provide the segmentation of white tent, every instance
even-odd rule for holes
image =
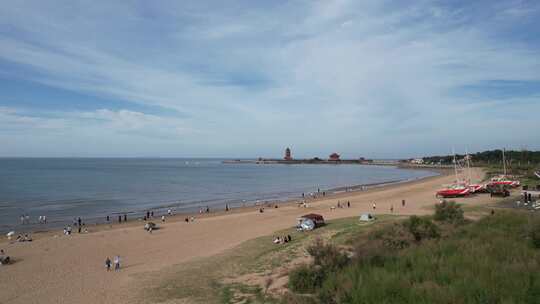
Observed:
[[[305,231],[309,231],[314,229],[315,228],[315,224],[313,220],[309,219],[303,219],[299,225],[301,230]]]
[[[364,213],[363,215],[362,213],[359,219],[360,221],[365,222],[369,222],[375,220],[375,217],[372,215],[368,213]]]

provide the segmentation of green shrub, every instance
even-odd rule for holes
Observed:
[[[402,249],[408,247],[410,244],[411,238],[406,228],[403,224],[399,223],[395,223],[395,224],[387,226],[378,230],[374,232],[370,235],[372,239],[381,241],[384,247],[392,249]]]
[[[413,237],[415,241],[419,242],[425,239],[439,238],[440,234],[438,228],[430,219],[416,216],[411,216],[410,219],[405,222],[409,232]]]
[[[299,293],[313,293],[317,288],[321,286],[324,279],[324,274],[320,268],[321,267],[314,267],[306,265],[301,265],[289,273],[289,288],[293,291]]]
[[[313,296],[309,295],[299,295],[288,292],[287,291],[282,298],[280,303],[285,304],[317,304],[319,303]]]
[[[457,224],[463,223],[464,221],[463,211],[460,206],[453,201],[443,201],[443,202],[435,206],[435,213],[434,218],[436,221],[447,222]]]
[[[321,239],[317,239],[312,245],[307,248],[307,252],[313,257],[314,261],[314,265],[319,266],[326,272],[341,268],[346,265],[348,261],[348,257],[335,246],[331,244],[325,244]]]
[[[346,266],[349,261],[348,257],[335,246],[331,244],[325,244],[321,239],[317,239],[312,245],[307,248],[307,252],[313,257],[313,265],[308,266],[304,265],[300,266],[292,271],[289,275],[289,286],[292,291],[300,293],[312,293],[321,286],[323,281],[329,274],[338,270]]]
[[[532,221],[532,222],[529,234],[532,242],[532,245],[536,248],[540,249],[540,219],[537,218]]]
[[[540,296],[540,250],[533,248],[524,237],[533,230],[527,213],[500,212],[495,216],[488,216],[476,222],[450,230],[450,234],[441,242],[423,242],[399,251],[393,251],[382,259],[373,257],[373,263],[355,262],[327,276],[317,294],[320,303],[495,303],[537,303]],[[419,233],[422,239],[436,235],[429,227],[436,226],[426,218],[412,218],[406,223],[413,233]],[[387,232],[378,234],[372,241],[376,241],[387,236]]]

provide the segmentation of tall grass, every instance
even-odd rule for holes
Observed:
[[[427,240],[400,250],[393,249],[385,255],[376,254],[368,258],[358,258],[339,270],[327,275],[316,295],[319,303],[540,303],[540,250],[533,245],[534,241],[533,236],[538,222],[536,216],[517,212],[498,212],[498,214],[485,217],[477,222],[459,226],[443,226],[447,229],[452,229],[444,238]]]

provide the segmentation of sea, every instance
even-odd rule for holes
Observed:
[[[72,223],[75,218],[80,217],[88,224],[103,223],[107,215],[114,219],[127,213],[128,219],[140,217],[149,209],[160,215],[170,209],[177,213],[195,212],[208,206],[212,210],[222,210],[227,203],[232,208],[266,202],[278,202],[298,198],[305,194],[321,191],[331,192],[344,187],[408,181],[436,175],[433,171],[402,169],[396,167],[349,164],[279,164],[223,163],[223,159],[103,158],[0,158],[0,231],[27,231],[59,227]],[[47,216],[47,225],[38,223],[38,216]],[[21,223],[21,215],[29,215],[29,223]]]

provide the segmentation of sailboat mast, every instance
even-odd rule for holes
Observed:
[[[456,182],[457,184],[459,180],[458,179],[457,167],[457,163],[456,158],[455,151],[453,148],[453,156],[454,168],[456,180]]]
[[[504,147],[502,152],[503,168],[503,174],[506,176],[507,173],[506,168],[505,153],[505,149]]]
[[[470,162],[470,157],[468,153],[468,150],[466,150],[466,157],[468,173],[468,182],[471,183],[471,179]]]

